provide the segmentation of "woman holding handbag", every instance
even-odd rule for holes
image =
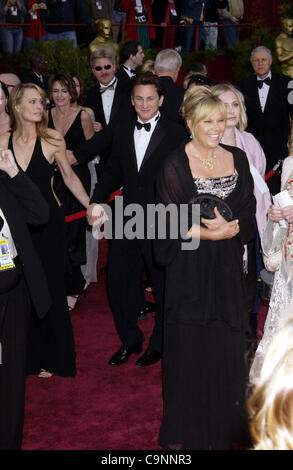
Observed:
[[[210,449],[217,450],[232,449],[232,442],[241,442],[245,437],[244,400],[246,371],[245,358],[245,335],[247,319],[246,298],[243,275],[243,245],[253,239],[253,221],[255,213],[255,199],[253,195],[253,183],[245,153],[238,148],[221,144],[226,124],[226,109],[221,100],[213,95],[212,89],[198,85],[186,91],[182,108],[182,113],[191,135],[191,140],[171,153],[163,167],[157,183],[157,202],[167,206],[172,204],[179,208],[184,206],[191,210],[194,204],[200,204],[200,221],[188,225],[188,231],[175,238],[172,232],[173,220],[167,223],[167,239],[155,239],[155,251],[157,262],[166,268],[164,327],[163,377],[164,409],[159,441],[162,448],[198,450]],[[181,226],[182,216],[180,210],[178,227]],[[197,246],[190,247],[197,241]]]

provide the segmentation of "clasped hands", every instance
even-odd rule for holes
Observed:
[[[95,203],[92,203],[88,206],[87,211],[87,215],[86,213],[88,224],[92,226],[100,225],[100,226],[104,224],[105,222],[109,220],[109,219],[103,207],[99,204]]]
[[[282,208],[278,206],[272,205],[271,205],[268,211],[268,216],[271,221],[276,222],[280,222],[278,221],[285,219],[289,224],[293,223],[293,205],[287,206]]]
[[[215,218],[213,219],[206,219],[202,217],[201,220],[205,227],[201,227],[197,224],[194,224],[188,232],[187,235],[188,238],[200,238],[213,241],[228,239],[232,238],[238,234],[240,229],[239,226],[239,220],[237,219],[227,222],[221,215],[216,207],[214,208]]]

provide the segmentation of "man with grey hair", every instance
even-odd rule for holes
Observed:
[[[122,113],[125,108],[129,109],[131,107],[130,100],[123,86],[123,83],[115,76],[116,66],[115,52],[108,48],[104,47],[95,50],[90,57],[90,65],[93,73],[97,80],[97,84],[86,91],[86,100],[84,105],[91,108],[94,112],[95,116],[95,121],[99,122],[104,129],[118,114]],[[101,174],[107,159],[108,151],[103,154],[101,154],[97,172],[98,172],[98,178]]]
[[[290,77],[285,75],[275,73],[271,71],[272,59],[271,51],[265,46],[259,46],[252,51],[250,61],[255,74],[247,78],[242,79],[238,85],[244,95],[248,120],[248,124],[247,131],[252,133],[259,141],[263,148],[267,162],[267,172],[273,169],[279,159],[283,159],[288,155],[287,142],[290,130],[290,116],[293,117],[293,105],[289,103],[288,96],[290,89],[288,85],[290,81]],[[280,172],[277,172],[267,183],[272,193],[275,194],[280,191]]]
[[[10,94],[13,88],[17,85],[21,83],[21,81],[19,77],[15,74],[11,73],[4,73],[0,74],[0,81],[4,83],[7,87],[9,94]]]
[[[182,63],[181,55],[176,51],[172,49],[166,49],[159,52],[156,57],[154,67],[154,72],[160,78],[165,90],[165,96],[163,104],[160,111],[170,119],[178,123],[183,124],[183,121],[179,113],[180,108],[183,101],[184,94],[184,90],[176,84],[176,82]]]

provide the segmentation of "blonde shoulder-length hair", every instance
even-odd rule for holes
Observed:
[[[256,384],[253,389],[247,403],[248,414],[250,421],[250,431],[254,446],[254,450],[293,450],[293,320],[289,320],[280,331],[276,334],[265,355],[264,361]]]
[[[42,116],[40,121],[35,123],[36,127],[37,136],[40,138],[52,143],[53,138],[48,131],[48,121],[46,109],[46,101],[47,97],[45,92],[42,88],[35,84],[31,83],[17,84],[12,90],[10,94],[8,103],[10,115],[11,123],[11,127],[12,131],[18,130],[21,126],[21,122],[20,115],[16,108],[22,102],[25,92],[32,89],[36,90],[40,95],[42,99],[43,105],[43,109]]]
[[[185,91],[183,103],[181,107],[181,113],[184,119],[187,126],[192,134],[194,129],[200,121],[204,120],[207,116],[212,114],[217,111],[219,111],[226,122],[227,111],[224,103],[216,96],[212,93],[211,88],[204,86],[195,86]]]
[[[231,91],[236,97],[239,105],[240,111],[239,121],[236,127],[241,131],[245,130],[247,126],[247,117],[244,97],[242,93],[235,87],[232,84],[228,83],[221,83],[223,84],[218,84],[213,86],[212,89],[213,94],[218,97],[224,93],[228,91]]]

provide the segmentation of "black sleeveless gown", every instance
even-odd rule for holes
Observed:
[[[69,376],[74,377],[76,373],[74,341],[72,326],[66,299],[64,281],[64,212],[63,207],[58,205],[51,188],[51,180],[54,175],[54,168],[44,156],[39,138],[37,138],[31,159],[25,172],[39,188],[49,207],[50,211],[49,221],[46,225],[35,227],[31,226],[30,231],[34,245],[40,257],[47,277],[49,288],[53,301],[52,306],[44,319],[40,320],[34,312],[32,312],[29,328],[27,370],[27,374],[38,374],[42,368],[60,376]],[[9,148],[13,153],[12,132],[9,141]]]
[[[81,271],[81,265],[86,264],[86,218],[81,218],[65,224],[65,251],[66,255],[65,264],[65,289],[67,295],[78,295],[82,292],[86,282]],[[69,190],[65,185],[59,172],[55,175],[54,184],[55,192],[62,203],[64,210],[66,216],[84,210],[82,205]],[[76,148],[86,141],[81,122],[81,110],[64,136],[66,147],[69,150]],[[72,167],[74,171],[81,181],[87,193],[90,194],[90,182],[91,184],[90,173],[87,164]],[[49,110],[48,123],[48,127],[55,129],[54,123],[52,117],[51,110]]]

